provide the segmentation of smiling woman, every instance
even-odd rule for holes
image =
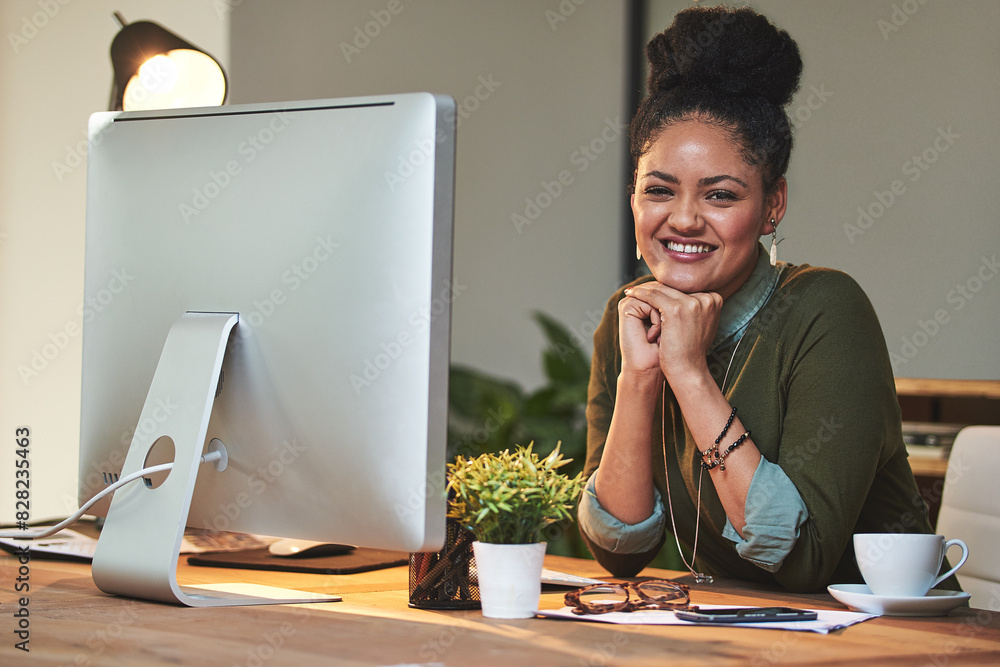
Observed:
[[[630,139],[635,178],[630,189],[637,245],[651,272],[612,296],[596,334],[588,400],[588,485],[578,510],[581,530],[596,558],[616,576],[632,576],[648,564],[664,542],[667,516],[683,559],[698,583],[710,582],[713,575],[777,583],[791,590],[815,590],[832,583],[860,582],[850,535],[901,526],[908,532],[930,532],[924,506],[907,463],[891,369],[881,329],[867,297],[849,276],[834,270],[777,262],[773,251],[776,228],[786,212],[787,185],[784,177],[793,141],[785,108],[797,87],[802,63],[792,37],[750,9],[694,8],[679,13],[670,28],[649,42],[650,92],[631,124]],[[772,234],[771,261],[759,239]]]

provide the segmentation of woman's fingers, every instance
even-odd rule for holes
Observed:
[[[650,325],[646,332],[647,340],[650,343],[657,343],[661,334],[661,316],[658,310],[651,308],[649,313]]]
[[[627,297],[644,305],[635,307],[648,317],[649,326],[646,330],[646,342],[657,344],[661,368],[668,378],[672,369],[685,368],[705,363],[705,357],[717,330],[719,314],[723,299],[716,293],[701,293],[687,294],[656,282],[652,281],[628,288]]]

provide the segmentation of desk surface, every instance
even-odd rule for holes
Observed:
[[[877,618],[829,635],[764,629],[660,626],[624,626],[548,619],[502,620],[484,619],[479,611],[440,612],[409,609],[407,605],[407,569],[399,568],[355,575],[330,576],[227,570],[182,565],[178,573],[181,583],[208,583],[234,580],[341,594],[344,602],[315,605],[194,609],[106,596],[93,585],[88,565],[36,560],[29,565],[30,655],[14,648],[18,599],[13,583],[19,572],[15,557],[0,556],[2,619],[0,664],[78,665],[195,664],[264,666],[279,665],[603,665],[715,664],[724,665],[819,664],[897,664],[940,665],[1000,663],[1000,613],[962,608],[942,618]],[[782,604],[803,607],[845,609],[826,594],[798,595],[743,583],[725,581],[691,587],[694,603],[745,605]],[[546,567],[589,576],[607,576],[596,562],[549,556]],[[544,592],[541,608],[561,608],[562,592]],[[667,571],[647,570],[645,575],[685,577]]]

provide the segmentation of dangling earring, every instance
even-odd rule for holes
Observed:
[[[641,261],[642,260],[641,251],[637,243],[636,248],[636,257],[637,261]]]
[[[771,222],[773,228],[772,235],[772,240],[770,248],[770,265],[775,266],[777,262],[777,245],[781,242],[776,239],[776,221],[772,217]]]

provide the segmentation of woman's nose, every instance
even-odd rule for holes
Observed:
[[[682,234],[689,234],[698,231],[704,227],[704,223],[696,203],[687,198],[680,198],[676,201],[676,205],[669,218],[668,224]]]

